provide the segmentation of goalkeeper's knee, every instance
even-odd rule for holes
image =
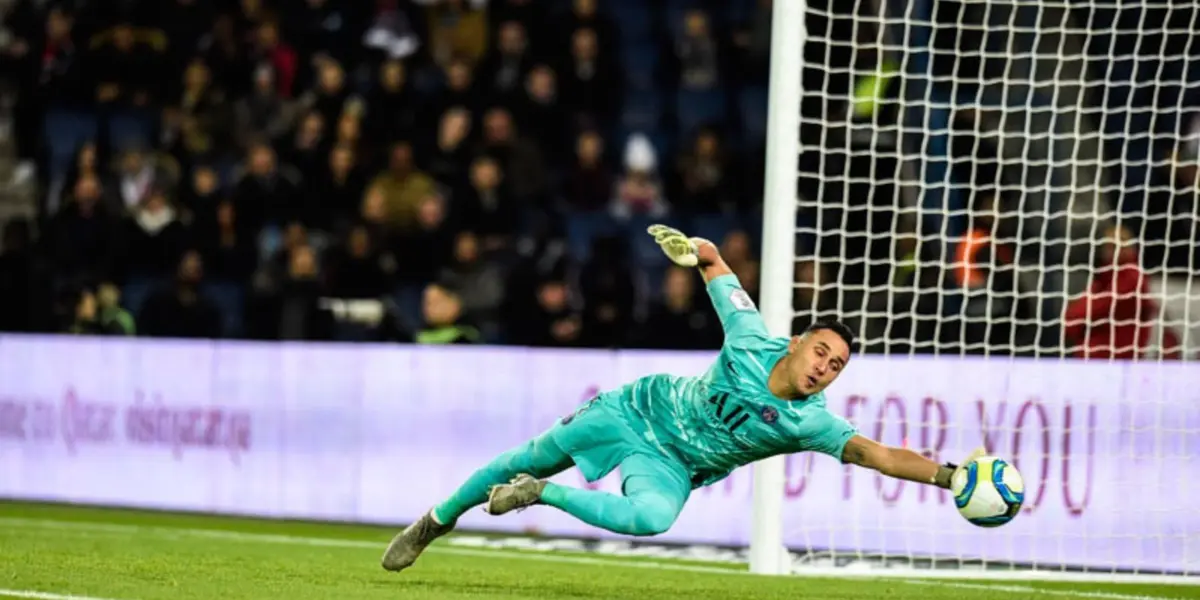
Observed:
[[[629,531],[623,532],[629,535],[638,536],[652,536],[664,533],[670,529],[679,514],[667,499],[651,496],[631,499],[631,504],[633,511],[632,519],[630,523]]]

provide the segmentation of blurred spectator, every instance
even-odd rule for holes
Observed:
[[[339,298],[378,298],[390,291],[390,279],[382,256],[375,248],[368,229],[360,225],[351,229],[344,246],[333,253],[328,262],[329,266],[326,280],[329,294]]]
[[[328,150],[327,121],[325,115],[318,110],[312,110],[304,115],[299,122],[290,140],[282,150],[282,160],[296,169],[302,177],[319,171],[325,164]]]
[[[288,278],[288,274],[292,264],[292,260],[295,253],[304,249],[312,249],[314,240],[305,224],[299,221],[293,221],[288,223],[283,227],[279,245],[265,260],[261,262],[259,270],[255,275],[255,287],[257,292],[263,295],[269,295],[278,294]]]
[[[120,303],[121,296],[119,288],[114,284],[106,282],[99,285],[96,290],[95,297],[97,308],[96,319],[102,331],[110,335],[133,336],[136,332],[136,326],[133,316]]]
[[[64,332],[77,335],[102,335],[106,333],[98,320],[98,306],[94,292],[86,287],[68,291],[65,295],[65,306],[70,312]]]
[[[338,144],[328,154],[328,164],[313,173],[321,173],[313,176],[306,188],[308,195],[307,205],[313,213],[313,222],[323,229],[338,231],[350,222],[357,221],[366,185],[366,179],[359,165],[355,150],[347,145]]]
[[[594,242],[590,260],[580,271],[580,286],[584,302],[582,323],[583,331],[582,341],[585,346],[616,348],[625,345],[632,324],[636,291],[633,281],[633,271],[625,240],[619,237],[601,237]]]
[[[463,314],[463,304],[459,292],[440,284],[430,284],[424,289],[422,308],[424,326],[416,336],[415,341],[420,344],[467,344],[480,342],[480,334],[475,328],[462,322]]]
[[[243,227],[239,226],[236,208],[232,202],[222,201],[211,208],[211,216],[198,223],[196,236],[202,251],[209,276],[216,282],[243,284],[246,283],[257,265],[258,254],[254,236]]]
[[[610,211],[616,218],[625,219],[638,215],[660,218],[668,213],[669,207],[663,196],[663,189],[657,170],[658,162],[655,150],[648,138],[640,134],[635,134],[627,143],[625,151],[625,173],[617,183],[615,196],[610,203]]]
[[[564,194],[567,204],[571,209],[581,211],[592,211],[599,210],[607,206],[613,196],[613,176],[605,161],[604,152],[604,140],[599,133],[593,130],[587,130],[580,134],[577,139],[574,152],[575,162],[568,173],[564,187]]]
[[[209,165],[197,165],[191,172],[191,177],[179,192],[180,209],[187,214],[187,218],[198,231],[206,231],[214,225],[215,211],[218,204],[222,199],[222,193],[221,184],[218,173]]]
[[[519,224],[518,209],[508,191],[503,185],[504,175],[497,161],[489,156],[483,154],[472,163],[470,171],[469,185],[461,194],[459,203],[463,212],[462,224],[478,233],[482,240],[484,247],[491,251],[502,248],[517,229]]]
[[[378,194],[382,207],[384,224],[393,232],[402,233],[412,230],[416,224],[418,205],[434,191],[435,181],[426,174],[416,168],[413,156],[413,148],[408,141],[401,141],[392,145],[387,170],[377,176],[370,184],[372,192]]]
[[[329,146],[344,146],[352,149],[357,160],[363,164],[374,164],[375,158],[373,150],[374,146],[365,139],[362,128],[363,121],[361,108],[353,107],[345,111],[337,121],[332,143],[327,145],[325,149],[328,150]]]
[[[441,115],[434,145],[427,153],[428,173],[437,180],[453,188],[459,188],[467,184],[467,171],[472,155],[469,138],[472,125],[470,113],[464,108],[451,108]]]
[[[499,29],[497,44],[480,66],[478,70],[489,92],[498,100],[510,100],[517,95],[532,65],[533,57],[524,27],[518,21],[509,21],[502,24]]]
[[[565,168],[570,162],[570,150],[571,136],[574,130],[570,118],[568,110],[559,103],[556,76],[552,69],[545,65],[537,65],[530,70],[524,86],[524,95],[519,102],[514,102],[519,127],[537,143],[542,155],[548,158],[549,164],[557,169]]]
[[[293,98],[294,86],[299,66],[297,54],[290,46],[281,39],[278,22],[267,20],[257,25],[256,32],[250,47],[250,60],[257,68],[270,67],[275,73],[276,91],[284,98]]]
[[[198,338],[219,338],[221,331],[220,315],[217,308],[203,291],[204,273],[203,259],[197,251],[188,251],[181,259],[174,280],[154,291],[147,299],[137,320],[142,335],[153,337]]]
[[[74,14],[67,5],[60,3],[18,3],[5,20],[16,35],[7,48],[9,69],[17,88],[17,97],[12,116],[14,140],[16,144],[17,156],[22,162],[17,166],[27,176],[32,174],[34,161],[41,146],[39,139],[46,109],[88,103],[91,99],[91,90],[85,90],[84,82],[87,69],[81,62],[81,54],[88,49],[77,45]]]
[[[682,31],[675,45],[676,57],[679,64],[679,88],[690,90],[707,90],[716,88],[721,83],[721,50],[717,40],[713,34],[709,17],[703,10],[693,9],[685,13]]]
[[[988,347],[1012,344],[1016,333],[1016,320],[1032,318],[1034,313],[1021,299],[1010,240],[1016,239],[1002,234],[1008,226],[1001,222],[1005,217],[997,198],[990,194],[981,194],[978,198],[977,212],[973,215],[973,227],[958,247],[956,277],[964,292],[964,340],[968,346],[967,350],[976,352]]]
[[[1074,355],[1080,358],[1109,359],[1132,359],[1141,357],[1152,343],[1150,338],[1154,323],[1159,317],[1160,306],[1151,298],[1148,279],[1138,263],[1137,251],[1130,232],[1125,227],[1113,227],[1107,234],[1097,258],[1096,271],[1088,290],[1081,296],[1071,301],[1065,311],[1065,340],[1075,348]],[[1178,334],[1168,328],[1164,328],[1161,341],[1163,357],[1178,358],[1180,351]]]
[[[367,129],[372,143],[381,144],[396,138],[414,136],[416,129],[417,110],[419,99],[410,86],[405,65],[399,60],[389,60],[380,65],[377,84],[367,96],[365,103]]]
[[[428,10],[429,50],[434,62],[440,65],[447,65],[453,57],[463,58],[473,65],[480,61],[488,47],[488,31],[486,14],[483,9],[470,6],[466,0],[439,0]]]
[[[737,188],[728,160],[716,131],[710,128],[703,128],[696,135],[691,149],[681,156],[676,166],[676,193],[672,194],[676,207],[693,214],[733,213],[738,207],[738,199],[733,197]]]
[[[414,229],[396,238],[393,246],[396,257],[398,278],[403,283],[424,285],[433,281],[441,270],[448,264],[453,253],[454,231],[452,224],[448,220],[448,209],[446,199],[438,192],[432,190],[419,201],[416,208]]]
[[[279,287],[258,298],[250,318],[254,332],[251,337],[264,339],[321,341],[333,339],[333,315],[322,306],[321,299],[324,294],[319,277],[317,255],[312,246],[302,242],[285,254],[285,275]]]
[[[494,35],[504,23],[513,22],[519,22],[526,32],[532,46],[539,55],[552,54],[555,49],[548,48],[547,38],[553,35],[550,31],[552,28],[547,18],[547,4],[536,0],[488,0],[487,14],[490,25],[490,30]]]
[[[77,181],[83,176],[91,176],[97,178],[104,186],[105,180],[112,179],[104,168],[105,160],[101,155],[101,149],[94,140],[89,140],[81,144],[75,154],[74,159],[64,175],[52,181],[44,207],[48,213],[53,214],[62,206],[63,195],[73,190]]]
[[[624,91],[618,68],[611,55],[602,54],[595,30],[588,28],[579,28],[572,33],[569,57],[559,79],[559,87],[563,106],[569,107],[577,120],[586,125],[601,127],[609,127],[620,108],[620,99]]]
[[[476,83],[475,76],[469,63],[460,59],[456,59],[444,66],[445,87],[433,100],[426,110],[430,116],[426,121],[436,118],[452,108],[465,108],[474,114],[491,99]],[[429,132],[419,131],[419,135],[423,137]]]
[[[156,278],[168,275],[176,267],[188,243],[187,233],[163,188],[152,188],[141,203],[126,220],[122,237],[125,241],[124,271],[127,277],[143,277]]]
[[[164,78],[162,55],[166,48],[166,40],[162,33],[136,29],[131,22],[119,22],[113,27],[94,36],[90,43],[86,70],[94,83],[94,97],[98,102],[145,107],[162,94],[162,82]]]
[[[565,281],[558,279],[547,279],[539,284],[536,289],[536,306],[528,321],[515,324],[510,332],[516,343],[534,346],[567,347],[579,346],[582,342],[582,321],[578,313],[571,305],[570,291]]]
[[[503,172],[510,182],[509,189],[517,203],[523,207],[535,206],[545,199],[548,183],[545,163],[543,157],[535,144],[515,130],[512,115],[505,109],[497,107],[489,110],[484,116],[481,152],[488,154],[497,160]]]
[[[318,76],[315,87],[301,98],[300,102],[323,117],[323,122],[329,124],[336,123],[347,108],[353,97],[351,90],[347,88],[346,74],[342,66],[331,59],[320,59],[318,63],[317,70]]]
[[[238,223],[248,234],[254,234],[268,225],[279,227],[288,222],[303,218],[305,213],[299,190],[300,183],[299,176],[289,167],[279,165],[274,149],[267,143],[259,142],[252,145],[248,153],[243,175],[236,185],[233,195],[233,200],[238,217]]]
[[[665,274],[662,284],[662,299],[652,306],[644,323],[638,327],[638,346],[646,348],[688,350],[712,349],[720,345],[722,337],[722,328],[707,299],[700,300],[697,293],[696,274],[690,270],[672,266]]]
[[[194,60],[185,69],[183,88],[175,102],[164,111],[162,136],[168,145],[186,134],[190,138],[185,143],[193,147],[204,147],[211,153],[223,152],[231,143],[231,129],[234,117],[223,92],[213,85],[210,68],[201,60]]]
[[[46,243],[57,277],[66,280],[100,280],[108,278],[119,250],[119,221],[110,211],[103,201],[103,191],[97,177],[84,175],[76,182],[71,199],[52,218],[46,227]]]
[[[615,47],[617,40],[615,23],[609,17],[599,12],[597,0],[573,0],[571,10],[566,16],[557,31],[562,33],[566,38],[559,43],[562,49],[570,48],[572,34],[581,29],[587,29],[592,31],[595,35],[598,47],[611,52]]]
[[[177,182],[177,175],[161,161],[137,142],[124,149],[120,156],[116,184],[120,202],[116,208],[122,213],[133,212],[146,201],[153,191],[174,187]]]
[[[486,258],[477,235],[470,231],[463,231],[456,236],[452,263],[441,273],[439,281],[444,282],[448,288],[457,290],[461,296],[463,314],[471,322],[479,325],[485,339],[491,340],[497,337],[500,328],[499,313],[505,297],[505,272],[499,264]]]
[[[236,134],[240,149],[247,149],[255,139],[278,140],[290,129],[295,110],[294,106],[280,95],[276,86],[274,69],[268,66],[260,66],[254,70],[252,90],[236,102],[235,111]]]

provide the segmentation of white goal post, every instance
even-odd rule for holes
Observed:
[[[801,84],[801,64],[805,39],[805,2],[775,1],[772,10],[772,32],[768,110],[763,237],[760,282],[760,308],[767,327],[774,335],[788,335],[794,317],[793,288],[794,248],[795,244],[797,161],[800,149],[799,139]],[[782,501],[784,493],[784,460],[780,457],[773,457],[753,464],[753,507],[750,567],[754,573],[770,574],[779,573],[785,569],[787,555],[782,536]]]
[[[1027,484],[1024,512],[1007,526],[988,530],[965,524],[944,492],[879,479],[817,457],[779,457],[754,464],[750,571],[757,573],[859,574],[1007,579],[1092,579],[1200,583],[1200,512],[1186,502],[1200,490],[1187,474],[1200,459],[1200,395],[1200,306],[1200,44],[1190,38],[1200,27],[1200,6],[1157,0],[1125,5],[1096,0],[787,0],[773,3],[760,306],[770,332],[784,336],[819,318],[837,317],[857,332],[859,349],[846,373],[828,392],[830,410],[844,414],[865,434],[946,461],[980,445],[1016,464]]]

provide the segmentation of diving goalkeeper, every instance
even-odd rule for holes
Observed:
[[[393,538],[382,559],[383,568],[396,572],[411,566],[431,542],[452,530],[458,517],[481,503],[494,516],[538,504],[553,506],[591,525],[620,534],[649,537],[669,530],[693,490],[717,482],[739,467],[778,454],[814,451],[897,478],[949,488],[956,464],[941,465],[907,449],[884,446],[858,434],[850,423],[827,409],[823,390],[843,372],[851,358],[852,333],[841,323],[817,323],[793,338],[771,337],[754,305],[711,241],[688,237],[673,228],[657,225],[648,231],[676,265],[699,268],[726,335],[717,361],[700,376],[650,375],[596,397],[537,437],[501,455],[469,477],[454,494]],[[623,494],[561,486],[544,479],[575,466],[592,482],[619,468]]]

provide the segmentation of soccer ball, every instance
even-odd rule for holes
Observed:
[[[1011,521],[1020,511],[1024,498],[1024,482],[1017,469],[1002,459],[991,456],[983,456],[966,463],[952,477],[951,488],[958,511],[968,522],[981,527],[998,527]]]

